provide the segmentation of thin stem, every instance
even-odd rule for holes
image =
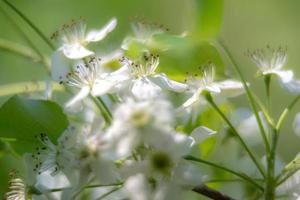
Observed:
[[[217,200],[234,200],[233,198],[226,195],[205,185],[203,184],[200,185],[198,185],[191,190],[197,193],[202,194],[202,195],[210,198],[210,199]]]
[[[276,125],[276,130],[279,131],[281,127],[283,122],[290,110],[292,110],[292,109],[300,98],[300,94],[298,94],[295,98],[284,110],[281,114]]]
[[[221,169],[230,173],[236,176],[241,178],[249,183],[253,185],[259,189],[263,191],[263,187],[262,187],[257,183],[249,177],[247,175],[237,172],[225,167],[211,162],[198,158],[188,155],[189,156],[185,156],[184,159],[187,160],[193,161],[205,164],[216,168]]]
[[[38,27],[34,25],[32,21],[28,18],[18,9],[12,4],[8,1],[7,0],[3,0],[3,2],[18,14],[32,29],[41,37],[50,48],[51,50],[55,50],[55,48],[48,38],[40,31]]]
[[[220,39],[218,43],[220,45],[233,65],[239,76],[245,89],[246,93],[250,103],[255,116],[257,122],[260,130],[261,135],[263,139],[267,155],[270,151],[270,146],[264,129],[261,118],[260,118],[256,105],[255,100],[251,91],[249,88],[245,78],[244,77],[237,63],[231,54],[228,49]]]
[[[276,186],[282,185],[281,184],[283,183],[289,178],[294,175],[294,174],[300,170],[300,166],[295,169],[293,170],[290,170],[288,174],[283,178],[280,180],[279,180],[285,173],[283,170],[276,178],[276,183],[277,181]]]
[[[96,97],[92,95],[90,95],[91,99],[92,99],[99,109],[101,113],[101,114],[106,122],[108,124],[106,125],[110,125],[112,121],[112,119],[108,113],[107,113],[100,100]]]
[[[269,125],[274,128],[275,126],[274,120],[273,119],[268,112],[268,111],[265,106],[264,106],[259,98],[254,94],[253,95],[253,96],[257,104],[261,110]]]
[[[222,183],[227,182],[241,182],[245,180],[241,179],[235,178],[237,179],[210,179],[202,182],[209,183],[215,183],[224,182]],[[261,182],[265,181],[262,179],[251,179],[254,181]]]
[[[253,154],[247,145],[244,141],[243,139],[232,124],[229,120],[225,115],[215,103],[213,100],[212,95],[211,97],[210,93],[206,93],[205,96],[206,99],[210,104],[218,113],[220,115],[230,128],[235,136],[236,136],[241,144],[249,155],[252,160],[260,172],[263,177],[265,178],[265,173],[262,167]]]
[[[0,48],[4,50],[9,52],[18,54],[19,55],[23,56],[27,58],[29,58],[35,61],[40,61],[41,59],[39,55],[34,51],[30,48],[21,44],[6,40],[0,38]]]
[[[113,193],[122,188],[122,186],[118,186],[109,191],[97,198],[97,200],[99,200],[103,199]]]
[[[0,86],[0,97],[2,96],[6,96],[15,94],[24,93],[38,92],[43,91],[47,88],[47,85],[46,81],[40,81],[36,82],[22,82],[9,84]],[[53,82],[50,84],[52,85],[52,89],[58,91],[63,91],[65,90],[63,86],[57,83]]]
[[[268,164],[268,170],[266,182],[265,197],[266,200],[271,200],[275,199],[276,177],[275,179],[274,175],[275,177],[275,160],[276,150],[278,139],[278,132],[274,129],[273,128],[272,139],[272,145],[270,154],[268,157],[268,161],[267,166]]]
[[[120,183],[104,184],[97,184],[85,186],[84,189],[89,189],[101,187],[107,187],[116,186],[120,186],[124,183],[121,182]],[[70,187],[65,187],[61,188],[57,188],[49,190],[49,192],[58,192],[68,189],[70,189]]]
[[[50,72],[50,68],[51,68],[48,63],[45,57],[40,51],[34,44],[26,34],[16,23],[6,12],[4,9],[0,8],[0,9],[5,16],[17,30],[25,40],[28,44],[35,52],[40,58],[42,62],[48,71],[49,72]]]
[[[112,117],[112,115],[109,109],[106,104],[101,97],[97,97],[99,101],[102,105],[102,106],[107,113],[110,117],[111,119]]]

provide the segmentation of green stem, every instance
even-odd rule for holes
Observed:
[[[261,186],[253,180],[248,176],[232,170],[223,166],[207,161],[199,158],[194,157],[190,155],[186,156],[185,155],[184,159],[187,160],[193,161],[201,163],[217,168],[228,172],[236,176],[241,178],[249,183],[253,185],[259,189],[263,191],[263,187]]]
[[[276,125],[276,130],[279,131],[281,127],[284,120],[289,112],[295,105],[300,98],[300,94],[298,94],[295,98],[284,110],[281,114]]]
[[[40,31],[38,27],[34,25],[32,21],[28,18],[18,9],[12,4],[8,1],[7,0],[3,0],[3,2],[19,15],[37,34],[41,37],[50,48],[51,50],[55,50],[55,48],[48,38]]]
[[[245,180],[241,179],[238,179],[239,178],[235,179],[212,179],[204,181],[206,183],[217,183],[224,182],[222,183],[227,182],[241,182]],[[251,179],[254,181],[261,182],[265,181],[262,179]]]
[[[38,81],[36,82],[26,82],[14,83],[0,86],[0,97],[2,96],[6,96],[15,94],[24,93],[29,93],[34,92],[45,91],[45,90],[47,86],[46,81]],[[63,86],[57,83],[53,82],[52,83],[52,89],[58,91],[63,91],[65,90]]]
[[[264,129],[261,118],[260,118],[256,105],[255,100],[251,91],[249,88],[245,78],[244,77],[241,71],[233,57],[226,46],[225,46],[221,40],[219,40],[218,44],[220,45],[225,52],[227,56],[233,65],[238,74],[241,79],[242,83],[244,87],[250,103],[256,119],[260,130],[261,135],[263,139],[267,156],[270,152],[270,146]]]
[[[290,170],[288,174],[283,178],[280,180],[280,179],[285,173],[285,171],[282,171],[276,178],[276,183],[277,181],[276,186],[282,185],[281,184],[283,183],[289,178],[293,175],[300,170],[300,167],[295,168],[297,169],[291,170]]]
[[[117,186],[121,186],[124,184],[122,182],[118,183],[106,184],[101,184],[89,185],[83,188],[85,189],[89,189],[101,187],[106,187]],[[49,192],[58,192],[68,189],[70,189],[70,187],[65,187],[61,188],[57,188],[49,190]]]
[[[23,56],[27,58],[29,58],[35,61],[39,61],[41,60],[40,56],[35,53],[32,49],[28,47],[11,41],[5,40],[0,38],[0,48],[6,51],[13,53],[15,53],[19,55]]]
[[[112,117],[112,115],[109,109],[101,97],[97,97],[102,106],[106,112],[109,116],[111,119]]]
[[[266,180],[265,199],[268,200],[274,200],[275,198],[276,181],[275,174],[275,160],[276,150],[278,139],[278,132],[274,129],[273,128],[272,139],[272,146],[270,154],[267,158],[268,158],[267,162],[268,168],[267,178]]]
[[[110,125],[112,121],[112,119],[108,113],[107,113],[100,100],[96,97],[92,95],[90,95],[91,99],[92,99],[99,109],[107,125]]]
[[[249,148],[240,135],[232,124],[229,120],[225,115],[215,103],[213,100],[212,96],[207,92],[205,95],[206,100],[210,103],[210,104],[218,113],[227,124],[229,126],[233,133],[238,139],[241,144],[249,155],[252,160],[260,172],[263,177],[265,177],[265,173],[259,162],[257,160]]]
[[[1,8],[0,9],[5,16],[17,30],[25,40],[27,43],[35,52],[39,57],[39,58],[42,62],[50,74],[50,72],[51,68],[45,57],[40,51],[34,44],[26,34],[15,22],[6,12],[6,11]]]
[[[99,200],[103,199],[113,193],[122,188],[122,186],[118,186],[109,191],[97,198],[97,200]]]

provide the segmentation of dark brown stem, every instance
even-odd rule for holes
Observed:
[[[236,200],[218,191],[208,187],[209,186],[207,186],[203,184],[200,184],[202,185],[198,185],[191,190],[197,193],[201,194],[211,199],[216,200]]]

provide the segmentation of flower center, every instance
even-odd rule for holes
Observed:
[[[137,79],[147,76],[149,76],[154,75],[159,63],[159,57],[160,56],[151,54],[150,56],[144,55],[142,62],[136,63],[128,59],[129,58],[122,57],[120,61],[128,66],[129,70],[130,69],[131,76]]]
[[[100,64],[99,60],[101,59],[92,57],[86,64],[78,64],[74,70],[67,74],[66,79],[67,79],[66,84],[79,88],[85,87],[86,86],[90,86],[88,87],[92,88],[96,80],[99,76],[98,75],[98,69]]]
[[[151,117],[149,113],[145,110],[137,110],[135,111],[131,114],[130,119],[131,123],[135,125],[133,126],[139,127],[143,127],[149,123]]]
[[[151,165],[153,168],[153,169],[163,173],[165,173],[169,172],[173,165],[172,159],[171,159],[169,155],[164,152],[157,152],[153,154],[150,159]]]

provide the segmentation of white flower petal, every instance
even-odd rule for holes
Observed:
[[[119,50],[116,50],[108,54],[102,55],[100,55],[101,59],[101,64],[104,65],[105,65],[115,60],[117,60],[121,58],[124,54],[123,51]]]
[[[60,81],[62,78],[66,76],[70,69],[70,68],[68,65],[68,64],[67,60],[63,54],[59,49],[52,54],[51,61],[51,73],[52,79],[56,81]]]
[[[283,87],[290,92],[295,93],[299,93],[300,91],[300,80],[291,80],[291,81],[284,83],[282,83]]]
[[[223,94],[228,97],[234,97],[243,94],[245,91],[243,85],[240,81],[230,80],[226,80],[224,81],[218,82],[217,84],[222,91],[222,95]]]
[[[118,82],[111,80],[107,79],[103,80],[105,79],[101,80],[96,80],[93,86],[91,93],[95,96],[99,96],[103,95],[107,93],[111,93],[113,90],[115,85],[119,83]]]
[[[217,84],[213,83],[213,84],[208,85],[203,88],[204,89],[210,92],[216,93],[220,93],[221,91],[221,90]]]
[[[273,70],[269,73],[275,74],[280,78],[281,82],[286,83],[287,83],[293,80],[293,77],[294,75],[292,70]]]
[[[293,124],[293,128],[296,135],[300,137],[300,113],[297,113],[294,120]]]
[[[90,89],[87,85],[86,87],[84,87],[80,90],[78,94],[74,96],[71,100],[66,103],[66,104],[67,109],[68,107],[72,107],[73,105],[82,100],[86,97],[87,97],[90,91]]]
[[[155,74],[152,78],[151,76],[151,80],[161,87],[161,88],[165,88],[176,92],[182,92],[186,90],[187,89],[187,85],[182,83],[177,82],[169,79],[168,78],[165,74],[161,73],[156,75]]]
[[[70,59],[80,59],[94,54],[95,53],[91,51],[85,48],[85,47],[78,43],[73,43],[75,44],[64,44],[62,48],[64,55]]]
[[[191,96],[193,97],[191,97],[185,102],[184,102],[182,106],[184,109],[189,107],[195,103],[200,100],[200,94],[201,90],[197,90],[197,92],[196,92]]]
[[[169,150],[171,150],[170,152],[176,156],[180,158],[180,157],[188,154],[189,152],[190,154],[191,149],[195,142],[193,138],[181,133],[173,133],[172,135],[173,141],[171,140],[172,141],[169,148],[172,148]]]
[[[125,189],[127,190],[131,200],[150,200],[151,198],[150,194],[150,190],[147,184],[147,181],[145,176],[141,174],[137,174],[137,175],[129,177],[126,181],[124,185]]]
[[[161,88],[149,80],[150,79],[145,78],[141,78],[141,79],[134,80],[133,83],[131,90],[132,94],[137,98],[142,99],[154,98],[155,97],[161,92]]]
[[[195,141],[195,142],[199,144],[201,143],[212,136],[214,136],[217,132],[208,128],[204,126],[200,126],[196,128],[192,131],[191,136]]]
[[[114,18],[110,20],[102,29],[98,30],[93,30],[88,33],[85,40],[88,42],[94,42],[99,41],[106,37],[107,34],[111,32],[115,28],[117,24],[117,20]]]

